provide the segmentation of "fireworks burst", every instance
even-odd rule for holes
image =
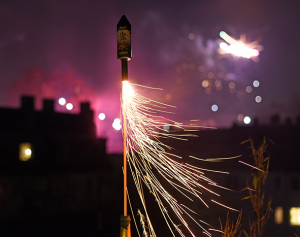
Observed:
[[[203,221],[198,221],[190,215],[195,212],[186,206],[179,203],[164,187],[154,173],[153,168],[172,186],[179,192],[189,200],[198,199],[208,208],[208,205],[201,196],[204,192],[208,192],[216,196],[220,195],[205,187],[205,183],[217,187],[218,185],[204,175],[204,171],[210,171],[182,162],[181,157],[172,153],[172,148],[160,141],[164,138],[169,138],[186,140],[186,136],[194,136],[191,134],[175,134],[164,128],[171,127],[185,131],[185,127],[183,124],[169,120],[159,115],[160,112],[164,112],[172,106],[157,102],[144,97],[133,90],[133,86],[139,86],[131,84],[127,81],[123,81],[122,104],[123,113],[126,110],[126,124],[124,134],[126,134],[126,152],[127,160],[146,215],[142,219],[143,227],[145,227],[147,221],[147,231],[151,237],[156,236],[149,217],[146,207],[142,183],[146,186],[154,197],[167,224],[174,237],[174,228],[181,236],[185,236],[168,213],[167,208],[164,203],[168,204],[181,222],[193,237],[194,236],[186,221],[187,217],[192,219],[203,231],[207,236],[212,236],[203,225]],[[216,204],[223,205],[213,200],[212,200]]]
[[[258,61],[259,51],[263,51],[263,48],[260,44],[259,46],[257,41],[254,41],[250,43],[246,43],[246,37],[243,35],[240,40],[237,40],[230,36],[225,32],[221,30],[220,35],[220,36],[223,40],[227,42],[228,43],[222,42],[219,44],[221,51],[220,49],[220,54],[225,54],[225,53],[233,55],[238,57],[242,57],[250,59],[251,57],[254,61]]]

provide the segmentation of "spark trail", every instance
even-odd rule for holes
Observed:
[[[203,220],[198,221],[191,215],[194,211],[186,206],[179,203],[163,186],[154,172],[153,168],[173,187],[186,198],[192,201],[197,198],[208,208],[209,206],[202,197],[204,192],[208,192],[216,196],[220,195],[205,187],[206,184],[211,185],[218,185],[204,175],[204,169],[199,168],[182,162],[181,158],[172,153],[172,147],[168,146],[161,142],[161,138],[169,138],[186,140],[186,136],[194,136],[187,134],[174,134],[162,128],[165,124],[184,131],[186,127],[181,123],[169,120],[159,115],[160,112],[167,112],[167,109],[174,106],[168,105],[151,100],[137,93],[133,88],[139,86],[131,84],[127,81],[123,81],[122,98],[122,109],[126,111],[126,146],[126,156],[130,170],[144,209],[145,215],[143,218],[143,229],[147,224],[147,233],[152,237],[156,236],[147,211],[142,184],[146,186],[153,195],[168,226],[173,236],[175,236],[174,229],[182,236],[186,236],[184,234],[169,214],[167,208],[168,205],[192,236],[195,236],[189,227],[186,218],[189,218],[197,224],[202,230],[205,235],[212,236],[203,225]]]

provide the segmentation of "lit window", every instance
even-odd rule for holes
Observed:
[[[21,143],[19,147],[19,159],[22,161],[28,161],[32,156],[32,151],[31,144],[29,143]]]
[[[282,224],[283,222],[283,208],[279,206],[280,207],[276,207],[274,214],[275,223],[278,224]]]
[[[300,207],[292,207],[290,210],[290,225],[295,226],[300,226]]]

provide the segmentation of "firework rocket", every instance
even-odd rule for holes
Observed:
[[[117,25],[117,57],[122,63],[122,75],[123,89],[124,87],[124,83],[128,83],[128,62],[131,58],[131,25],[124,14]],[[124,185],[124,213],[121,217],[120,237],[131,237],[130,222],[130,216],[127,215],[127,158],[126,139],[127,135],[126,132],[126,112],[123,107],[123,138],[124,152],[123,159],[124,165],[123,163]]]
[[[131,50],[131,25],[125,15],[123,15],[117,25],[117,58],[122,61],[122,81],[128,81],[128,66],[127,62],[131,59],[132,55]]]

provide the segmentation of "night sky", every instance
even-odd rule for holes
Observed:
[[[115,1],[77,0],[53,0],[49,1],[33,0],[22,1],[10,0],[0,0],[0,106],[19,108],[19,95],[34,95],[36,99],[36,108],[41,110],[41,99],[52,98],[57,100],[61,97],[74,104],[73,114],[77,112],[80,101],[90,101],[98,128],[98,136],[109,138],[108,145],[108,152],[121,151],[121,131],[115,131],[111,125],[114,119],[120,116],[121,64],[117,59],[116,25],[124,13],[132,25],[132,59],[129,63],[129,80],[134,83],[164,89],[160,91],[143,89],[140,93],[153,99],[177,106],[174,117],[177,121],[187,123],[191,120],[200,119],[199,124],[220,127],[230,127],[235,122],[242,125],[244,116],[255,118],[261,123],[268,123],[270,116],[277,113],[281,115],[282,121],[287,117],[295,118],[300,115],[300,30],[300,1],[259,0],[195,0],[174,1],[167,0]],[[255,42],[263,47],[258,61],[219,54],[220,31],[224,31],[236,39],[244,38],[248,43]],[[102,121],[96,118],[100,112],[106,113],[106,119]],[[57,103],[56,110],[62,112],[69,112]],[[256,96],[261,96],[262,100],[259,104],[255,100]],[[218,110],[214,112],[211,108],[214,104],[218,106]],[[252,86],[255,80],[259,81],[259,87]],[[252,92],[246,92],[247,86],[251,86]]]

